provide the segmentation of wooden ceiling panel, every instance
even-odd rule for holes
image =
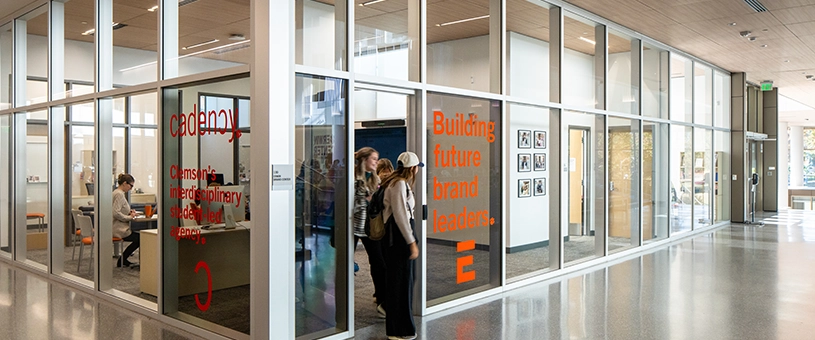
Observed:
[[[369,16],[372,11],[376,15],[401,11],[406,11],[408,8],[408,4],[407,0],[387,0],[369,5],[365,6],[359,6],[363,3],[369,2],[372,0],[355,0],[355,17],[362,18]]]
[[[784,24],[791,24],[805,22],[813,20],[815,17],[815,5],[808,6],[799,7],[774,10],[771,12],[775,17]]]
[[[791,32],[797,36],[802,36],[815,35],[815,21],[810,21],[804,22],[794,24],[786,25],[786,26]]]
[[[146,12],[138,16],[133,17],[123,23],[129,26],[137,27],[156,30],[158,19],[158,15],[154,12]]]
[[[379,30],[403,35],[407,35],[408,23],[407,10],[402,10],[402,11],[369,17],[363,20],[357,20],[356,25],[357,26],[356,31],[370,32],[372,33],[376,30]]]
[[[491,18],[487,18],[443,26],[436,26],[439,24],[487,15],[489,14],[489,8],[483,5],[488,5],[487,1],[477,0],[466,0],[458,1],[451,0],[447,1],[442,1],[428,5],[427,16],[427,35],[428,43],[434,43],[471,37],[489,34],[489,22]]]
[[[155,45],[157,40],[156,30],[152,30],[129,26],[113,32],[113,46],[124,47],[147,50],[148,46]]]

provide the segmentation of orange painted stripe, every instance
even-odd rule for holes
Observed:
[[[475,249],[475,241],[473,240],[470,240],[466,241],[462,241],[457,243],[457,252],[461,252]]]

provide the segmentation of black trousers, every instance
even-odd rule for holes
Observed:
[[[140,244],[140,234],[136,232],[132,232],[131,234],[123,238],[123,240],[131,242],[129,246],[123,251],[122,256],[123,262],[127,260],[130,255],[137,249],[139,248]]]
[[[401,233],[395,225],[386,225],[386,234],[382,241],[382,247],[387,269],[386,298],[387,304],[385,308],[386,312],[386,335],[391,336],[405,336],[417,334],[412,311],[414,272],[414,260],[409,260],[410,248]],[[411,218],[410,222],[412,230],[415,222]]]
[[[382,304],[384,309],[386,286],[386,266],[382,251],[382,240],[372,240],[367,237],[355,237],[359,240],[361,240],[367,253],[370,266],[371,277],[374,285],[374,292],[373,296],[377,299],[377,303]],[[357,242],[355,240],[355,248]]]

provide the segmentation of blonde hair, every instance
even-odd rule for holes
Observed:
[[[377,164],[376,171],[377,175],[378,175],[384,171],[387,171],[390,175],[394,170],[394,168],[391,161],[389,159],[385,158],[380,158]]]
[[[397,181],[402,180],[408,183],[411,188],[415,183],[415,175],[413,171],[414,166],[412,167],[400,167],[396,169],[388,176],[382,180],[381,186],[386,187],[390,186]]]
[[[355,176],[355,180],[363,180],[371,193],[375,191],[378,187],[380,183],[380,179],[375,171],[371,172],[371,176],[366,177],[366,170],[363,163],[366,160],[375,153],[378,155],[378,152],[374,148],[368,147],[364,147],[355,152],[354,156],[355,162],[355,168],[354,172]]]

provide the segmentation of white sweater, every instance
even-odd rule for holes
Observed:
[[[384,199],[384,213],[383,218],[387,221],[392,216],[406,242],[410,244],[416,241],[413,235],[413,231],[410,224],[410,219],[412,219],[415,202],[412,190],[408,191],[405,180],[401,180],[393,183],[390,187],[386,188]]]
[[[125,193],[117,188],[117,189],[113,191],[113,201],[112,205],[113,211],[113,237],[125,238],[131,234],[130,223],[133,219],[130,215],[130,206],[125,197]]]

